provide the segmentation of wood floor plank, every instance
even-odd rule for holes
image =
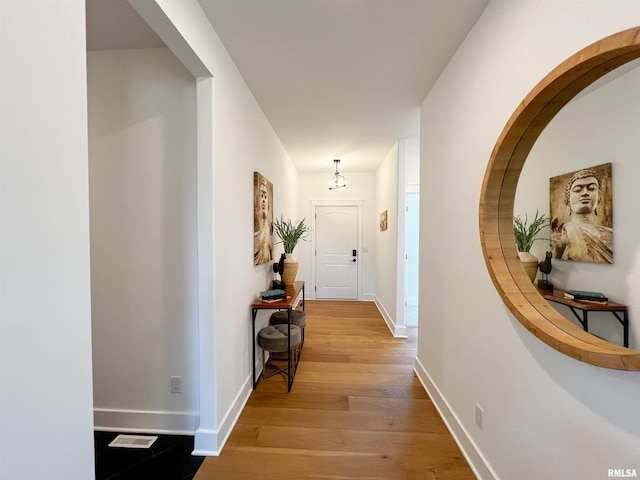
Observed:
[[[242,473],[246,473],[247,477],[260,474],[284,480],[305,478],[320,479],[333,479],[384,480],[404,478],[404,462],[401,456],[384,455],[367,453],[352,453],[325,451],[308,451],[297,449],[291,449],[255,447],[231,447],[224,458],[217,456],[216,468],[207,458],[194,479],[227,479],[233,474],[239,474],[237,465],[242,465]]]
[[[427,432],[444,433],[446,429],[440,418],[435,418],[433,413],[428,413],[411,416],[407,415],[403,412],[358,411],[342,412],[321,412],[306,410],[300,410],[295,412],[278,409],[247,408],[243,412],[243,417],[237,422],[248,425],[274,425],[308,427],[323,427],[341,429],[358,429],[370,431],[386,431]]]
[[[336,371],[305,371],[301,368],[298,373],[302,382],[306,382],[335,383],[369,385],[373,383],[385,385],[395,385],[402,384],[411,379],[411,372],[391,373],[356,373]]]
[[[369,363],[381,365],[388,364],[398,364],[413,367],[415,363],[415,354],[412,355],[409,351],[405,354],[386,355],[382,354],[378,355],[378,358],[374,358],[370,355],[350,355],[350,361],[354,363],[369,364]]]
[[[256,391],[248,401],[246,406],[269,407],[275,407],[283,409],[299,409],[322,410],[345,411],[349,410],[349,399],[347,395],[322,393],[312,395],[299,393],[291,395],[279,393]]]
[[[404,365],[390,364],[357,363],[350,362],[337,367],[331,363],[321,362],[311,362],[306,360],[301,364],[297,373],[306,372],[334,373],[349,374],[399,374],[404,376],[413,375],[413,372]]]
[[[305,362],[309,361],[312,362],[338,363],[349,363],[351,360],[351,355],[347,354],[337,354],[315,353],[308,348],[305,352]]]
[[[425,451],[438,452],[438,455],[449,458],[459,455],[459,451],[456,444],[442,439],[448,433],[420,433],[416,432],[363,430],[269,426],[262,426],[257,439],[257,444],[262,447],[285,448],[319,451],[334,451],[383,454],[403,454],[406,450],[419,449]]]
[[[279,375],[261,381],[251,396],[219,457],[207,457],[194,480],[229,479],[260,480],[317,479],[392,480],[396,479],[469,480],[475,477],[413,371],[417,341],[417,330],[410,327],[407,339],[393,338],[373,302],[306,301],[307,323],[304,348],[291,392],[287,392],[286,379]]]
[[[323,394],[342,394],[350,396],[389,397],[414,398],[428,398],[421,384],[418,381],[408,385],[350,385],[327,383],[322,384],[312,383],[296,382],[295,393],[300,394],[316,395]],[[265,382],[261,387],[260,392],[283,393],[281,385]]]
[[[470,470],[466,461],[463,456],[454,457],[447,459],[435,459],[429,456],[413,455],[403,455],[403,459],[407,474],[407,479],[416,480],[422,480],[426,479],[433,480],[473,480],[476,478]]]

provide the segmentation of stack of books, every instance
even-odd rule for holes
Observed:
[[[564,294],[565,298],[578,301],[589,303],[602,304],[607,304],[608,299],[603,293],[599,292],[578,290],[567,290]]]
[[[272,302],[282,299],[286,299],[286,294],[285,290],[281,289],[274,289],[261,292],[261,298],[263,301]]]

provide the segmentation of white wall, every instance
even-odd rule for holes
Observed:
[[[376,285],[376,304],[394,334],[397,321],[398,257],[398,177],[399,153],[398,142],[396,142],[376,172],[376,211],[378,223],[375,231],[376,245],[375,267]],[[387,210],[387,230],[381,231],[379,227],[380,214]],[[401,324],[404,326],[404,319]]]
[[[331,176],[331,164],[328,163],[327,174],[319,174],[301,173],[299,177],[298,218],[307,218],[309,225],[312,225],[312,201],[337,202],[362,201],[362,250],[360,259],[362,270],[359,289],[361,300],[373,300],[376,289],[375,276],[375,257],[376,247],[375,232],[377,228],[377,223],[375,210],[376,198],[375,173],[344,173],[347,185],[346,187],[334,190],[328,190],[328,181]],[[299,260],[299,269],[298,278],[312,283],[312,241],[298,243],[295,253]],[[309,298],[314,298],[313,290],[308,290]]]
[[[566,357],[535,338],[507,311],[489,278],[480,247],[478,219],[478,201],[484,173],[493,148],[505,124],[527,93],[553,68],[580,49],[605,36],[640,23],[638,2],[518,0],[492,1],[423,103],[421,114],[421,254],[419,341],[416,370],[482,478],[522,479],[561,478],[603,479],[611,468],[639,468],[640,426],[636,400],[640,395],[640,374],[603,369]],[[484,410],[482,431],[474,422],[476,401]]]
[[[420,180],[420,150],[419,139],[409,139],[407,142],[407,153],[406,151],[407,166],[405,174],[405,181],[406,185],[415,186],[419,186]]]
[[[635,250],[640,242],[640,226],[636,221],[636,202],[627,200],[635,197],[637,190],[636,178],[640,178],[640,163],[636,159],[640,146],[640,138],[637,134],[637,123],[640,116],[640,98],[637,93],[640,82],[640,68],[636,68],[595,90],[573,101],[559,113],[540,136],[525,165],[519,183],[514,211],[523,213],[538,210],[549,214],[549,178],[565,173],[605,163],[612,163],[613,191],[614,262],[610,265],[568,261],[553,259],[553,269],[549,277],[556,287],[603,291],[613,301],[626,304],[630,300],[625,281],[632,263]],[[611,313],[589,313],[589,331],[622,346],[622,328]],[[631,327],[630,346],[636,348],[640,335],[637,328]],[[536,244],[538,258],[542,259],[547,242],[539,240]],[[560,311],[577,325],[577,320],[566,307],[557,306]],[[639,325],[637,317],[633,315],[630,322]]]
[[[57,479],[86,479],[94,477],[92,419],[91,330],[89,267],[89,221],[84,0],[53,0],[35,3],[16,0],[0,2],[0,70],[2,74],[2,107],[0,111],[0,226],[0,470],[0,478],[8,480]]]
[[[196,104],[195,79],[167,48],[88,52],[89,139],[91,219],[91,266],[95,426],[100,429],[151,431],[194,432],[197,425],[198,397],[197,251],[196,246]],[[170,390],[170,376],[181,376],[183,393],[173,395]]]
[[[215,53],[220,58],[212,68],[216,82],[215,91],[215,174],[216,180],[214,204],[215,210],[216,274],[217,282],[214,321],[216,334],[214,350],[217,368],[218,419],[221,423],[239,400],[237,396],[248,395],[250,387],[252,348],[255,341],[251,336],[250,305],[259,292],[269,287],[272,279],[272,264],[253,265],[253,172],[258,171],[273,183],[274,201],[274,216],[297,216],[298,181],[297,172],[251,93],[224,51]],[[260,312],[256,326],[256,332],[268,323],[269,312]],[[274,260],[280,256],[275,251]]]
[[[200,422],[196,434],[196,450],[201,454],[218,454],[251,391],[252,351],[255,341],[252,337],[250,305],[260,291],[267,288],[272,277],[271,263],[253,266],[253,171],[259,171],[274,184],[274,215],[297,216],[298,188],[297,172],[259,106],[196,0],[157,0],[153,2],[130,0],[133,6],[195,76],[203,77],[208,71],[213,78],[212,106],[213,112],[212,130],[201,134],[210,134],[212,140],[213,170],[210,175],[213,180],[213,250],[211,262],[214,278],[212,291],[200,293],[211,296],[213,307],[211,318],[200,318],[200,345],[207,349],[200,352],[201,382]],[[256,323],[257,330],[268,322],[268,312],[261,312]]]

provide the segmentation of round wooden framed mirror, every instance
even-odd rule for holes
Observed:
[[[640,26],[607,37],[581,50],[554,69],[528,94],[508,121],[495,146],[486,171],[482,187],[479,212],[480,233],[484,259],[494,284],[507,307],[523,326],[537,337],[555,349],[574,358],[596,366],[624,370],[640,370],[640,351],[614,345],[586,332],[557,312],[538,292],[521,265],[513,237],[513,211],[516,188],[523,165],[536,140],[555,115],[570,101],[585,88],[614,69],[640,57]]]

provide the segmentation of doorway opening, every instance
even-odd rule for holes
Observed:
[[[418,312],[419,300],[418,289],[419,267],[419,193],[417,189],[412,189],[407,192],[406,244],[405,269],[406,280],[405,283],[406,287],[405,292],[405,322],[406,326],[418,327]]]

